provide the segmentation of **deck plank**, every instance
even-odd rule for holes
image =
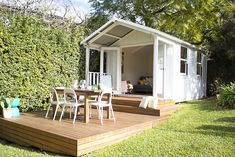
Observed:
[[[19,118],[15,118],[9,119],[0,118],[0,130],[1,134],[0,137],[18,144],[37,147],[41,149],[58,153],[66,154],[76,156],[84,154],[104,147],[111,144],[116,143],[144,130],[151,128],[153,124],[159,117],[134,114],[127,113],[121,112],[115,112],[116,120],[115,124],[112,119],[104,119],[104,126],[101,125],[97,115],[97,110],[92,110],[93,115],[88,124],[83,123],[83,119],[77,119],[75,125],[72,124],[72,120],[66,117],[60,123],[58,120],[59,116],[54,122],[53,120],[44,118],[45,112],[22,113]]]
[[[21,145],[32,146],[45,150],[53,152],[75,156],[81,155],[103,148],[107,146],[121,141],[152,127],[161,121],[161,117],[141,114],[147,112],[151,113],[155,115],[160,109],[166,113],[163,117],[164,120],[170,116],[176,108],[170,101],[160,102],[164,105],[159,105],[158,110],[140,109],[142,111],[135,111],[140,114],[128,113],[127,109],[125,108],[126,112],[121,112],[115,111],[116,123],[111,119],[104,119],[104,123],[103,127],[100,123],[96,109],[92,109],[92,116],[88,124],[84,123],[83,108],[81,108],[81,115],[79,115],[74,125],[72,123],[72,119],[69,118],[69,113],[65,113],[64,117],[60,123],[58,120],[60,115],[59,111],[55,121],[50,118],[45,118],[45,112],[41,112],[21,113],[20,117],[16,118],[6,119],[0,117],[0,138],[8,140]],[[113,101],[119,102],[121,107],[125,107],[125,103],[131,103],[133,104],[126,107],[134,107],[140,102],[140,98],[119,98],[119,100],[117,99]],[[106,110],[104,114],[105,116],[107,111]]]

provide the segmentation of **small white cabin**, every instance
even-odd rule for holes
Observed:
[[[112,85],[117,94],[121,94],[121,81],[130,81],[134,86],[134,91],[141,92],[141,90],[161,99],[171,99],[177,101],[176,102],[202,98],[206,95],[207,69],[207,58],[200,50],[200,49],[193,45],[180,39],[155,29],[120,19],[115,18],[109,21],[85,39],[82,43],[86,48],[86,79],[89,85],[96,83],[98,83],[100,75],[108,74],[112,76]],[[90,72],[89,67],[90,49],[98,50],[100,53],[100,72]],[[146,82],[139,84],[139,78],[145,78]]]

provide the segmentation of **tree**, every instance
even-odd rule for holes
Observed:
[[[222,15],[222,28],[219,27],[215,28],[218,33],[214,36],[211,37],[208,43],[209,44],[208,48],[211,52],[210,57],[211,60],[208,63],[208,91],[211,95],[215,93],[217,89],[218,88],[215,88],[216,84],[221,83],[227,84],[235,80],[235,69],[234,71],[235,65],[235,16],[235,8],[234,6],[226,9],[226,10]]]
[[[209,36],[214,33],[213,29],[215,25],[221,25],[221,13],[226,6],[232,5],[232,1],[222,0],[177,0],[179,1],[171,0],[105,0],[101,1],[97,0],[89,0],[94,10],[91,18],[108,17],[114,16],[134,22],[142,24],[150,27],[155,28],[178,37],[194,44],[202,44],[205,40]]]

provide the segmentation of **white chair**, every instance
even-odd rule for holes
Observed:
[[[112,117],[115,123],[115,118],[112,106],[112,89],[104,89],[101,94],[100,96],[99,94],[98,101],[93,101],[89,102],[90,107],[91,106],[95,106],[97,107],[99,119],[101,120],[101,125],[103,125],[103,108],[105,107],[109,107],[111,111],[112,115]],[[107,101],[103,101],[103,96],[107,94],[109,94],[109,99]],[[91,109],[90,112],[91,114]]]
[[[45,116],[46,119],[50,110],[51,106],[55,105],[56,106],[55,109],[54,115],[53,118],[54,121],[57,113],[57,111],[59,107],[63,107],[65,103],[64,99],[59,99],[57,92],[54,88],[51,88],[49,89],[50,93],[50,104],[48,108],[47,112]]]
[[[74,114],[73,123],[74,125],[76,118],[79,105],[80,106],[84,105],[84,103],[83,102],[79,102],[78,99],[77,95],[74,90],[70,88],[66,88],[65,90],[64,88],[64,93],[65,103],[62,109],[61,115],[60,118],[60,122],[62,118],[64,113],[65,107],[70,107],[70,110],[71,108],[74,109]],[[71,117],[71,110],[70,111],[70,119]]]

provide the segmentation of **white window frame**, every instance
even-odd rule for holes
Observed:
[[[180,49],[180,74],[184,75],[188,75],[188,48],[183,46],[181,46]],[[181,72],[181,61],[185,62],[185,72]],[[182,58],[181,53],[182,55],[182,48],[185,48],[186,50],[186,58]]]
[[[196,58],[196,75],[198,76],[202,76],[202,53],[201,51],[197,51]],[[201,60],[199,62],[198,60],[198,56],[199,52],[200,54],[201,58],[200,56]],[[200,70],[198,75],[198,64],[200,66],[199,68]]]

